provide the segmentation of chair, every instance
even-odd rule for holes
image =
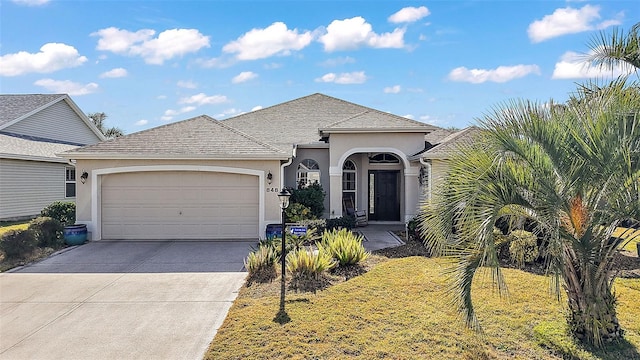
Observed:
[[[343,207],[346,213],[346,215],[355,217],[356,222],[356,226],[367,226],[368,224],[367,214],[365,210],[357,210],[354,205],[352,198],[344,198],[343,201]]]

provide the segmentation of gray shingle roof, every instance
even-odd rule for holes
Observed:
[[[162,158],[170,157],[183,158],[217,158],[221,159],[250,158],[270,158],[287,159],[290,154],[262,142],[205,115],[190,119],[169,124],[84,147],[65,153],[65,157],[89,157],[96,156],[125,157]]]
[[[66,162],[66,160],[55,155],[55,154],[77,148],[78,146],[51,141],[47,141],[43,139],[37,139],[13,134],[0,132],[0,158],[5,158],[29,160],[56,162]]]
[[[430,125],[395,115],[371,109],[329,125],[322,130],[331,131],[331,130],[352,129],[367,130],[404,129],[414,129],[427,132],[435,130],[436,128]]]
[[[5,125],[28,114],[62,98],[67,96],[64,94],[21,94],[17,95],[0,95],[0,128]]]
[[[423,153],[423,158],[449,158],[454,152],[458,150],[460,146],[474,142],[481,133],[481,129],[475,126],[471,126],[449,135],[445,138],[436,146]]]
[[[290,150],[293,144],[305,144],[320,141],[319,129],[327,129],[333,125],[337,130],[341,126],[367,128],[372,129],[378,127],[403,127],[416,128],[417,126],[424,127],[426,133],[436,128],[425,124],[328,96],[316,93],[280,104],[234,117],[221,122],[229,125],[262,141],[286,150]]]

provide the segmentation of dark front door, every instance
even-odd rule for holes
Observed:
[[[381,221],[400,221],[400,208],[398,178],[399,180],[399,171],[373,170],[369,172],[369,219]]]

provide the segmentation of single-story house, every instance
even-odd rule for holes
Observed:
[[[90,144],[95,144],[105,139],[102,134],[72,100],[67,94],[22,94],[20,95],[0,95],[0,220],[12,220],[32,217],[40,213],[43,208],[55,201],[75,201],[76,179],[75,165],[56,154]]]
[[[431,175],[424,175],[430,160],[423,157],[434,146],[434,134],[439,132],[442,139],[451,133],[437,127],[321,94],[307,96],[221,121],[216,120],[204,115],[65,152],[60,155],[76,162],[77,169],[88,172],[89,177],[85,184],[77,184],[77,222],[87,224],[92,240],[107,239],[196,239],[263,238],[268,223],[280,223],[281,212],[277,195],[281,188],[301,186],[318,182],[326,193],[324,215],[328,218],[341,217],[345,212],[345,203],[354,204],[357,209],[365,210],[369,221],[403,223],[415,216],[427,181]]]

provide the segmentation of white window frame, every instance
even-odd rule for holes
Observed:
[[[354,161],[350,160],[346,160],[343,166],[342,177],[342,199],[344,199],[344,193],[352,193],[354,201],[354,208],[357,203],[357,192],[358,184],[357,177],[358,179],[357,172],[357,167]],[[354,190],[346,190],[344,186],[345,180],[345,174],[354,174]],[[350,163],[353,165],[353,169],[346,169],[348,163]]]
[[[65,198],[75,198],[76,196],[76,171],[75,167],[70,166],[66,166],[65,169],[65,184],[64,186]],[[73,190],[74,195],[69,197],[68,188],[71,183],[73,186],[74,192]]]
[[[321,184],[321,173],[320,168],[318,162],[312,159],[307,158],[301,161],[298,165],[297,171],[296,182],[298,188],[305,188],[315,183]],[[317,173],[317,175],[312,177],[317,177],[317,179],[310,180],[309,173]]]

